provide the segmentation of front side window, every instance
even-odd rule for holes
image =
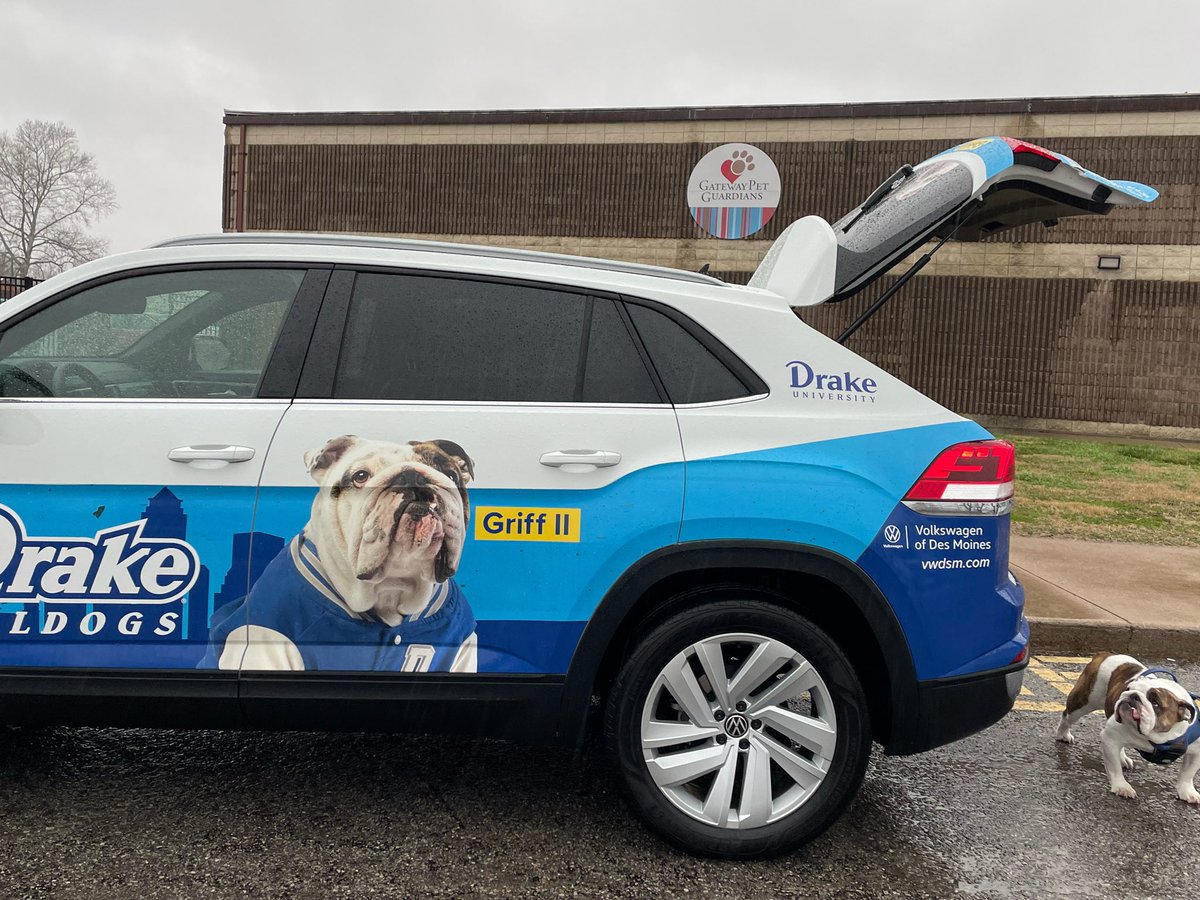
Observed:
[[[334,397],[342,399],[548,403],[660,403],[660,398],[614,301],[549,288],[435,277],[365,273],[357,276],[334,384]]]
[[[253,396],[283,321],[305,274],[299,270],[230,269],[159,273],[124,278],[79,291],[7,327],[0,334],[0,396],[85,398],[89,397],[192,398]]]

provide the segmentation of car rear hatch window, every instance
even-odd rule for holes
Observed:
[[[919,164],[902,166],[876,189],[862,204],[832,225],[837,247],[833,291],[828,301],[842,300],[861,290],[926,241],[947,236],[960,241],[978,241],[1022,225],[1039,222],[1052,225],[1069,216],[1107,213],[1117,206],[1132,206],[1156,199],[1156,190],[1140,183],[1108,179],[1091,172],[1068,157],[1027,142],[1011,138],[993,137],[966,142]]]

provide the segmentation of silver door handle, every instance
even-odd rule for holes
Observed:
[[[249,461],[255,457],[255,450],[249,447],[234,445],[195,445],[171,449],[167,457],[172,461],[186,463],[201,461],[221,461],[233,463]]]
[[[553,467],[576,466],[610,467],[619,464],[622,458],[620,452],[604,450],[561,450],[544,453],[540,458],[540,463],[545,466]]]

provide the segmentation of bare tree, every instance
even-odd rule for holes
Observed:
[[[0,261],[7,265],[10,274],[21,276],[47,276],[105,253],[108,243],[85,230],[101,217],[116,208],[114,187],[98,173],[93,156],[80,150],[75,131],[62,123],[26,120],[11,133],[0,133]]]

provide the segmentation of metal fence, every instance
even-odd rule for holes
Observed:
[[[0,302],[10,299],[23,291],[28,289],[44,280],[30,277],[10,276],[0,276]]]

